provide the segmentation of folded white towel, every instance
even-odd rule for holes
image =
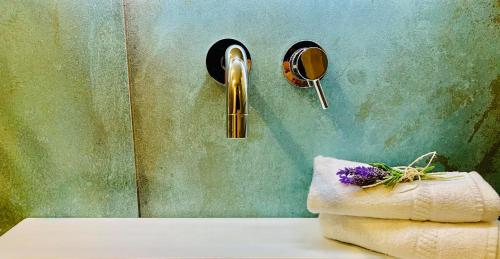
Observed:
[[[451,175],[459,174],[464,176],[444,181],[421,181],[419,187],[407,192],[399,192],[408,189],[416,183],[401,183],[394,190],[381,186],[365,189],[356,186],[341,184],[336,174],[339,169],[367,164],[319,156],[314,159],[314,174],[307,201],[308,209],[314,213],[323,213],[380,218],[424,220],[443,222],[466,222],[489,221],[495,220],[500,214],[500,198],[493,188],[476,172],[466,173],[451,172],[446,174]]]
[[[320,223],[325,237],[357,245],[393,256],[404,258],[449,258],[453,259],[464,258],[500,258],[497,254],[498,248],[498,222],[462,223],[444,223],[381,219],[324,214],[320,214]]]

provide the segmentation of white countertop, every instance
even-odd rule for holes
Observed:
[[[191,218],[182,219],[176,218],[166,219],[140,218],[128,219],[106,218],[92,219],[73,218],[57,219],[30,218],[21,222],[7,233],[0,237],[0,258],[149,258],[212,257],[263,258],[275,257],[328,258],[384,258],[382,255],[357,247],[322,238],[317,218],[229,218],[225,219]]]

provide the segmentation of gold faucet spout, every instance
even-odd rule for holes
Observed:
[[[227,87],[227,137],[234,139],[246,138],[247,130],[247,121],[248,110],[247,106],[248,100],[247,92],[248,82],[248,75],[247,58],[245,52],[241,46],[236,45],[232,45],[226,49],[225,56],[225,74],[226,81],[225,83]]]

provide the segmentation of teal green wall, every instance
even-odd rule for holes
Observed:
[[[439,151],[441,167],[450,170],[478,170],[499,190],[499,98],[500,51],[499,4],[494,1],[399,1],[328,1],[262,1],[184,1],[170,0],[150,1],[128,0],[126,4],[127,13],[129,62],[142,212],[144,216],[165,217],[261,217],[311,216],[306,209],[306,196],[311,178],[313,157],[320,154],[362,161],[386,161],[392,164],[406,164],[421,154],[434,150]],[[244,43],[250,50],[253,60],[249,91],[249,134],[247,140],[237,141],[225,139],[225,89],[215,83],[207,74],[205,66],[206,53],[211,44],[222,38],[234,38]],[[290,45],[303,39],[317,41],[328,52],[330,68],[322,83],[332,107],[323,112],[313,89],[303,90],[290,86],[282,76],[280,63],[283,55]]]
[[[131,120],[128,90],[123,8],[120,1],[0,1],[0,234],[25,217],[137,217]]]
[[[143,217],[308,217],[305,202],[311,175],[313,157],[320,154],[361,161],[385,161],[395,165],[407,163],[420,154],[433,150],[438,151],[440,168],[451,170],[477,170],[500,191],[499,125],[500,117],[500,2],[491,0],[463,1],[376,1],[284,1],[228,1],[126,0],[125,13],[121,1],[0,1],[0,186],[0,234],[25,217],[138,217],[135,166],[139,177],[140,205]],[[222,38],[234,38],[244,42],[251,52],[253,60],[249,91],[249,139],[238,141],[225,139],[225,90],[206,74],[205,55],[211,44]],[[323,112],[312,89],[304,90],[291,87],[281,75],[281,58],[290,45],[300,40],[313,40],[322,45],[328,53],[330,66],[323,83],[331,108]]]

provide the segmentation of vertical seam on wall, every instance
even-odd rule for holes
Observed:
[[[129,108],[130,113],[132,132],[132,141],[134,161],[134,165],[136,188],[136,194],[138,213],[138,217],[141,218],[141,210],[140,187],[140,182],[138,169],[137,164],[137,160],[135,140],[136,140],[134,117],[132,91],[130,75],[131,75],[130,68],[131,70],[128,52],[128,34],[127,15],[126,0],[122,0],[122,9],[124,25],[125,47],[125,51],[127,70],[127,81],[129,101],[130,109]]]

